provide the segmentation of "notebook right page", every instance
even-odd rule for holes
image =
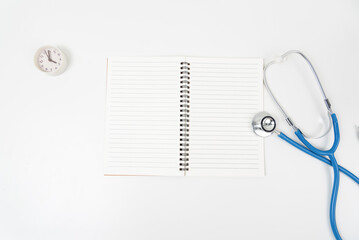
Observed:
[[[187,57],[186,61],[190,63],[190,89],[189,156],[187,176],[261,176],[265,175],[264,162],[263,139],[256,136],[253,132],[251,126],[252,117],[258,112],[263,111],[263,60],[259,58],[207,58]]]

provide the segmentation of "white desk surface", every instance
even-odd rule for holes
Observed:
[[[330,168],[298,151],[274,136],[265,140],[267,177],[260,178],[109,177],[104,177],[102,170],[102,154],[104,134],[106,56],[157,56],[180,55],[236,57],[272,57],[291,49],[301,49],[312,59],[339,119],[342,139],[336,156],[341,164],[359,175],[359,136],[354,126],[359,123],[358,93],[359,89],[359,3],[353,0],[335,1],[210,1],[206,0],[194,1],[80,1],[2,0],[0,4],[0,212],[0,239],[119,239],[123,240],[142,239],[207,239],[332,239],[328,215],[328,209],[332,177]],[[273,88],[296,122],[311,134],[320,130],[320,123],[325,117],[322,102],[318,101],[317,89],[305,68],[296,65],[299,76],[291,77],[295,72],[284,67],[282,73],[270,73]],[[343,239],[359,239],[359,187],[343,175],[338,202],[337,221]],[[45,75],[36,69],[33,63],[34,52],[42,45],[58,45],[70,56],[70,66],[63,75],[52,77]],[[265,109],[280,117],[279,128],[289,131],[279,113],[266,94]],[[323,140],[318,146],[328,146]]]

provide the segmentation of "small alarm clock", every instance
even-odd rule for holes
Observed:
[[[45,46],[46,47],[42,47],[36,52],[34,62],[35,60],[35,64],[38,69],[51,75],[58,75],[64,72],[67,66],[66,57],[62,51],[58,48],[57,47]]]

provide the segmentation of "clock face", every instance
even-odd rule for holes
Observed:
[[[39,49],[37,54],[36,57],[35,62],[39,69],[45,72],[51,73],[55,73],[62,69],[64,69],[63,68],[65,64],[65,57],[63,53],[58,49],[53,47],[44,47]]]

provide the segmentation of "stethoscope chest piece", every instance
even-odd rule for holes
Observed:
[[[254,133],[261,137],[266,137],[271,135],[275,130],[276,126],[276,122],[275,120],[269,113],[265,112],[259,112],[261,113],[257,113],[253,118],[252,122],[252,126]]]

